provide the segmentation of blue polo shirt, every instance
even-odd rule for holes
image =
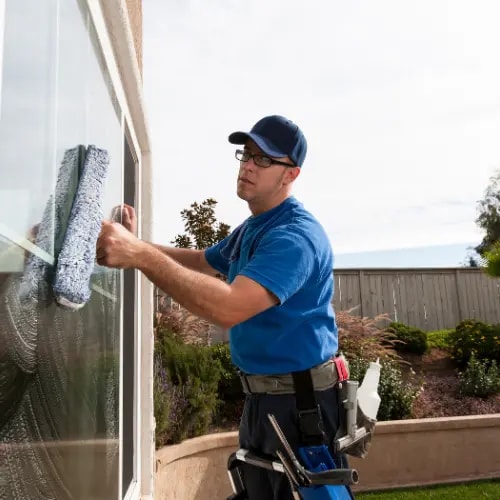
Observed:
[[[333,287],[333,253],[326,234],[321,225],[294,197],[290,197],[276,207],[260,215],[250,217],[226,238],[204,252],[208,263],[232,282],[237,275],[243,275],[257,282],[275,295],[279,300],[279,304],[231,328],[230,333],[230,347],[233,362],[246,374],[277,374],[306,369],[324,362],[336,353],[338,346],[338,335],[332,303]]]

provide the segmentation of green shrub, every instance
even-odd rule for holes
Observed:
[[[398,352],[403,352],[419,354],[424,354],[427,349],[427,336],[425,332],[417,328],[408,326],[399,322],[392,322],[389,326],[389,331],[393,332],[397,341],[394,346]]]
[[[461,382],[460,387],[460,392],[462,395],[479,397],[485,398],[496,393],[500,392],[500,371],[495,360],[478,360],[473,353],[469,360],[466,368],[459,376]]]
[[[378,391],[381,401],[377,416],[377,420],[381,421],[388,420],[398,420],[410,417],[413,403],[419,391],[419,388],[415,388],[409,382],[404,382],[401,369],[396,361],[390,360],[381,361],[381,371]],[[349,361],[350,378],[361,383],[369,364],[367,360],[357,358]]]
[[[452,357],[460,367],[465,367],[473,352],[478,359],[487,359],[500,361],[500,325],[492,325],[474,320],[465,320],[458,325],[455,331],[450,334],[449,339]]]
[[[228,343],[219,343],[221,344],[216,344],[211,347],[213,357],[218,360],[221,366],[221,376],[218,387],[218,396],[221,401],[232,401],[244,398],[241,382],[237,371],[237,367],[233,364]]]
[[[427,344],[428,348],[437,348],[441,349],[446,350],[450,348],[450,342],[449,338],[451,333],[454,332],[454,329],[444,329],[440,330],[432,331],[427,333]]]
[[[174,428],[170,427],[169,438],[170,442],[177,442],[187,438],[201,435],[206,432],[218,408],[218,387],[222,370],[220,362],[214,357],[210,346],[184,344],[179,338],[162,330],[157,337],[156,345],[157,357],[168,376],[166,381],[174,386],[171,390],[179,398],[186,401],[182,412],[178,417]],[[158,404],[165,404],[160,400]]]
[[[182,416],[188,404],[185,394],[186,391],[182,385],[174,385],[162,364],[160,356],[155,352],[154,373],[154,413],[156,425],[155,434],[156,448],[172,443],[180,441],[182,432]]]

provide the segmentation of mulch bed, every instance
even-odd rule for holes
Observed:
[[[418,395],[413,407],[413,418],[443,417],[488,414],[500,412],[500,395],[492,396],[486,399],[460,396],[458,392],[459,386],[459,381],[457,375],[446,375],[428,374],[425,378],[424,390]]]
[[[423,390],[416,399],[413,408],[413,418],[420,418],[441,417],[475,415],[496,413],[500,413],[500,394],[486,399],[474,397],[464,397],[459,394],[459,381],[456,368],[448,353],[444,350],[438,349],[432,349],[423,356],[415,355],[404,355],[404,360],[410,363],[415,373],[412,375],[417,383],[423,380],[424,384]]]

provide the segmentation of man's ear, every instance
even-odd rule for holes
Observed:
[[[292,182],[300,175],[301,169],[300,167],[288,167],[287,169],[287,173],[288,175],[286,176],[287,182],[286,181],[287,184]]]

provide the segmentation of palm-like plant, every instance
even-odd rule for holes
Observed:
[[[484,252],[483,256],[480,263],[482,268],[486,274],[492,277],[500,277],[500,240],[492,244],[488,250]]]

